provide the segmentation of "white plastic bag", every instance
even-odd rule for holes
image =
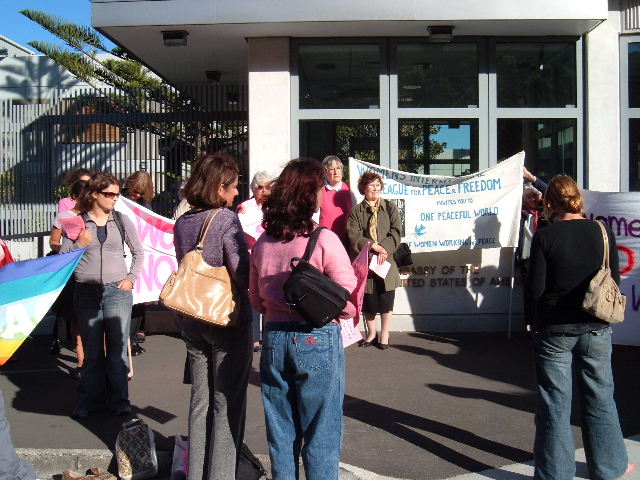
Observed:
[[[186,480],[188,476],[188,440],[183,439],[181,435],[174,435],[174,447],[171,474],[171,480]]]

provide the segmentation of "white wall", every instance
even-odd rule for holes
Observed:
[[[249,75],[249,145],[250,179],[259,169],[277,173],[286,162],[291,159],[291,124],[289,53],[289,37],[278,37],[274,38],[249,38],[249,53],[248,57]]]
[[[585,136],[586,144],[588,189],[598,191],[620,191],[620,107],[619,58],[619,37],[620,15],[618,11],[610,11],[608,20],[604,22],[585,36],[586,53],[585,64],[587,73],[586,82],[586,109],[585,114],[587,122]]]

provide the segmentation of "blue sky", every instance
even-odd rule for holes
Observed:
[[[8,38],[33,50],[27,43],[33,40],[39,40],[62,45],[62,42],[41,27],[18,12],[23,9],[30,9],[39,10],[62,17],[74,23],[87,26],[91,26],[91,0],[0,0],[2,11],[0,18],[0,33]]]

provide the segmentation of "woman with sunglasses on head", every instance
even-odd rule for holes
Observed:
[[[144,252],[133,223],[125,216],[113,211],[116,202],[120,194],[120,184],[113,175],[106,173],[94,173],[79,196],[76,206],[85,221],[85,228],[74,241],[65,236],[62,241],[61,253],[87,247],[75,271],[74,307],[85,352],[84,366],[78,389],[78,401],[73,417],[82,418],[105,407],[120,415],[132,413],[128,395],[128,344],[133,286],[144,262]],[[126,266],[124,247],[125,242],[129,247],[132,257],[130,270]]]

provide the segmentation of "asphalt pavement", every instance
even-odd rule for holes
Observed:
[[[410,332],[392,332],[389,349],[347,347],[347,375],[344,408],[345,435],[343,445],[341,478],[366,479],[392,478],[421,480],[459,478],[530,479],[534,429],[533,420],[535,404],[532,355],[529,336],[519,333],[510,339],[499,333],[441,334]],[[74,354],[67,347],[57,356],[47,354],[49,339],[45,336],[33,336],[18,350],[15,360],[0,367],[0,388],[3,392],[14,442],[20,453],[33,461],[43,478],[62,473],[63,469],[79,470],[93,466],[104,466],[115,472],[112,450],[123,418],[105,412],[80,420],[69,418],[74,407],[76,382],[69,373],[73,366]],[[130,384],[130,396],[135,415],[153,427],[162,468],[159,478],[167,478],[174,435],[187,433],[189,386],[183,383],[185,355],[184,343],[176,336],[168,334],[147,335],[144,354],[134,358],[134,376]],[[640,391],[637,387],[640,347],[615,346],[613,357],[616,395],[623,431],[634,459],[640,460],[636,435],[640,434]],[[268,465],[267,447],[259,384],[259,353],[255,353],[248,392],[248,408],[245,442]],[[577,449],[581,448],[579,417],[577,413],[572,420]],[[578,471],[584,471],[583,462],[578,461]]]

